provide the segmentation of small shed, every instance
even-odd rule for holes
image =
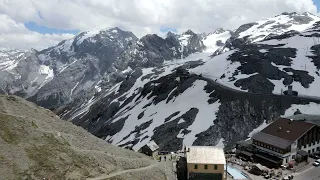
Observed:
[[[306,162],[308,161],[308,157],[309,155],[306,151],[300,150],[297,152],[296,161],[299,163],[303,161],[307,161]]]
[[[150,142],[143,146],[139,151],[140,152],[145,154],[149,156],[156,157],[154,156],[158,155],[159,146],[153,141],[150,141]]]
[[[251,170],[250,171],[251,173],[257,175],[261,175],[263,173],[268,171],[266,167],[265,167],[260,164],[257,164],[253,165]]]

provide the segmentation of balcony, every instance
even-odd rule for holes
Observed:
[[[288,156],[292,153],[291,152],[285,153],[287,154],[282,154],[266,148],[259,146],[257,146],[255,145],[256,148],[272,155],[277,156],[281,158],[283,158]]]

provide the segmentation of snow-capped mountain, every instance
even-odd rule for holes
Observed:
[[[300,95],[318,96],[318,87],[320,86],[319,55],[319,39],[320,22],[313,24],[312,27],[301,32],[290,31],[280,35],[267,37],[265,40],[254,43],[238,45],[235,49],[215,57],[204,65],[193,70],[194,73],[200,73],[204,76],[218,81],[233,88],[245,91],[257,93],[269,93],[280,94],[282,90],[286,90],[290,84],[293,86],[293,90],[297,91]]]
[[[226,41],[226,45],[218,49],[213,55],[221,54],[225,52],[235,48],[239,45],[247,43],[256,42],[263,40],[266,38],[283,34],[290,31],[295,32],[295,31],[300,32],[305,30],[313,26],[313,24],[319,21],[320,17],[319,17],[308,12],[302,13],[304,14],[299,14],[294,12],[290,13],[285,12],[280,15],[271,18],[267,18],[256,22],[249,23],[242,25],[232,33],[231,37]]]
[[[44,50],[39,52],[38,56],[41,62],[50,65],[54,71],[55,77],[50,82],[46,84],[33,96],[29,98],[29,99],[38,103],[39,104],[48,108],[56,108],[72,101],[75,97],[79,96],[83,98],[87,98],[87,95],[91,96],[101,89],[95,87],[109,69],[112,68],[112,65],[126,48],[137,40],[136,36],[131,32],[122,30],[118,28],[113,28],[105,30],[95,30],[81,33],[71,39],[63,41],[56,46]]]
[[[185,145],[224,145],[229,149],[234,142],[245,138],[255,129],[285,114],[304,112],[308,107],[317,108],[320,98],[308,96],[317,96],[316,89],[319,85],[319,55],[318,40],[320,28],[319,17],[309,14],[285,13],[275,17],[240,26],[235,32],[220,29],[208,34],[197,34],[190,30],[180,34],[169,33],[163,38],[155,34],[151,34],[138,39],[130,32],[115,28],[83,32],[71,39],[63,41],[56,46],[40,51],[22,52],[2,53],[0,61],[0,73],[5,74],[4,86],[0,84],[3,93],[15,93],[26,97],[42,106],[53,109],[63,118],[87,129],[92,133],[112,143],[137,150],[151,140],[155,140],[161,149],[176,150]],[[289,85],[293,85],[293,90],[299,93],[299,97],[290,97],[278,95]],[[30,68],[21,72],[24,66]]]
[[[48,66],[44,64],[40,63],[35,50],[31,50],[26,52],[22,52],[15,50],[4,50],[0,52],[0,92],[7,94],[16,94],[25,97],[35,94],[44,84],[50,81],[53,77],[53,69]]]
[[[314,87],[319,87],[318,81],[320,77],[319,72],[317,36],[319,37],[320,23],[314,23],[313,25],[301,32],[287,31],[277,36],[268,36],[262,41],[239,44],[235,44],[234,49],[212,58],[210,51],[190,55],[186,58],[169,61],[155,68],[147,68],[137,69],[128,75],[125,80],[99,96],[94,97],[81,107],[77,109],[61,111],[63,116],[67,119],[71,118],[74,123],[84,127],[94,134],[114,144],[125,147],[131,147],[136,150],[151,140],[156,141],[162,149],[171,150],[176,150],[185,145],[225,145],[228,149],[237,141],[250,136],[250,132],[283,115],[289,115],[295,113],[310,113],[310,109],[320,108],[319,101]],[[281,96],[281,89],[286,90],[288,85],[293,85],[293,90],[299,93],[299,97]],[[183,33],[180,37],[186,37]],[[316,109],[313,113],[319,113]]]
[[[231,37],[233,32],[229,30],[227,30],[219,29],[212,33],[210,33],[204,37],[203,42],[206,47],[206,52],[212,52],[212,53],[218,50],[219,49],[224,47],[227,40]]]
[[[268,18],[263,20],[252,23],[245,24],[239,27],[234,33],[233,37],[240,38],[246,38],[250,40],[251,41],[256,42],[262,40],[267,36],[279,35],[285,32],[292,31],[301,31],[305,30],[310,27],[316,22],[320,20],[320,18],[317,16],[307,12],[302,14],[300,14],[293,12],[295,13],[284,13],[280,15],[276,16],[272,18]]]

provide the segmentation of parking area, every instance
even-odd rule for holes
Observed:
[[[316,159],[310,158],[308,160],[308,164],[307,162],[299,164],[299,165],[294,167],[294,169],[270,169],[266,167],[265,166],[266,170],[267,171],[260,175],[255,175],[250,171],[254,163],[250,162],[243,161],[239,159],[235,158],[230,158],[232,159],[228,159],[228,165],[234,169],[236,169],[242,172],[243,172],[243,174],[247,176],[247,179],[258,180],[268,179],[279,180],[286,179],[287,177],[292,175],[294,180],[319,180],[320,178],[320,166],[314,166],[313,163]],[[270,174],[267,178],[266,174]]]

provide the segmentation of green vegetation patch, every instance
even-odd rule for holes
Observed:
[[[34,121],[32,121],[32,127],[37,128],[38,128],[38,127]]]

